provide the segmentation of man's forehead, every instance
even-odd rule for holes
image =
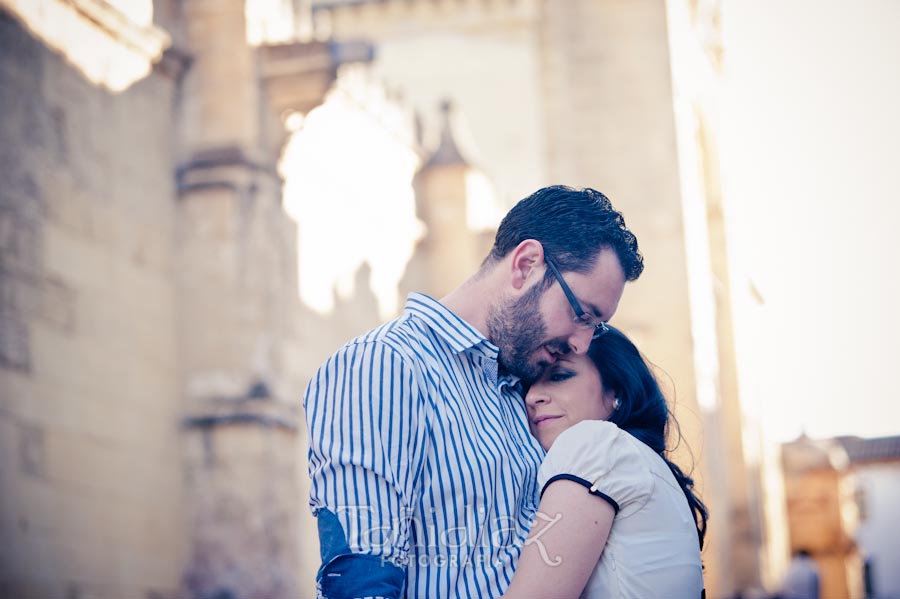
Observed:
[[[602,310],[605,303],[612,299],[618,300],[625,285],[625,275],[617,255],[610,249],[604,248],[598,256],[593,266],[589,271],[582,273],[573,273],[573,280],[581,282],[585,296],[584,301],[593,307]]]
[[[616,311],[623,291],[626,278],[617,253],[612,248],[604,247],[599,250],[587,270],[581,272],[574,270],[559,273],[560,281],[572,293],[572,300],[578,303],[578,308],[573,307],[577,313],[579,308],[596,321],[609,321]],[[548,265],[552,268],[553,264],[548,261]]]

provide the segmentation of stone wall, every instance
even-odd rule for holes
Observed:
[[[175,206],[172,154],[173,79],[156,71],[121,93],[112,93],[89,82],[77,69],[32,37],[21,24],[0,9],[0,323],[0,539],[0,595],[26,599],[32,597],[170,597],[178,591],[185,548],[175,317],[173,246]]]
[[[688,286],[667,36],[665,4],[656,0],[626,3],[581,1],[565,3],[544,2],[541,23],[540,46],[546,151],[550,180],[572,185],[594,187],[608,195],[637,236],[647,266],[640,279],[627,288],[614,322],[632,334],[643,351],[671,376],[677,389],[679,402],[692,409],[695,403]]]
[[[628,285],[613,323],[624,330],[659,369],[658,376],[680,426],[669,442],[679,446],[673,459],[693,475],[712,515],[703,555],[708,597],[724,597],[736,592],[729,575],[732,539],[728,536],[731,501],[717,477],[731,468],[743,472],[743,462],[725,454],[727,436],[720,422],[707,417],[698,402],[701,383],[714,399],[724,395],[720,382],[730,382],[718,369],[717,356],[698,351],[691,284],[691,268],[702,270],[701,277],[712,278],[711,264],[689,265],[679,161],[684,159],[679,152],[675,114],[666,2],[645,0],[626,3],[583,0],[563,3],[543,0],[540,23],[541,88],[548,168],[551,180],[596,188],[607,194],[638,238],[646,265],[640,280]],[[721,339],[723,346],[710,349],[728,357],[731,352],[730,337]],[[698,381],[698,367],[708,376]],[[722,326],[729,327],[731,323],[723,317]]]

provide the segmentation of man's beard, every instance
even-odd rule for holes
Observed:
[[[546,326],[541,316],[539,302],[545,288],[540,284],[536,284],[520,298],[499,306],[492,306],[488,316],[487,325],[489,338],[499,349],[498,361],[507,371],[519,377],[526,383],[531,383],[539,377],[550,363],[542,360],[532,362],[528,360],[546,341]],[[568,347],[558,346],[559,351],[565,352]]]

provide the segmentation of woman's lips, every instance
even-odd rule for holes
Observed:
[[[535,426],[539,427],[546,423],[551,421],[563,417],[560,415],[541,415],[543,416],[536,417],[533,421]]]

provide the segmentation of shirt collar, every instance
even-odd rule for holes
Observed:
[[[507,385],[510,387],[515,389],[520,395],[524,395],[524,390],[520,377],[510,373],[504,369],[501,369],[498,374],[498,381],[503,385]]]
[[[459,353],[467,351],[497,362],[499,352],[499,348],[487,339],[474,327],[436,300],[425,294],[413,292],[408,295],[405,306],[404,312],[414,315],[421,320],[441,337],[453,351]],[[522,391],[521,382],[519,377],[508,372],[504,369],[498,367],[495,371],[496,380],[501,386],[508,386],[515,389],[521,395]]]
[[[404,312],[412,314],[421,320],[444,340],[453,351],[459,353],[469,349],[490,359],[496,360],[499,353],[499,348],[489,341],[474,327],[465,321],[438,301],[422,293],[409,293],[406,302]]]

